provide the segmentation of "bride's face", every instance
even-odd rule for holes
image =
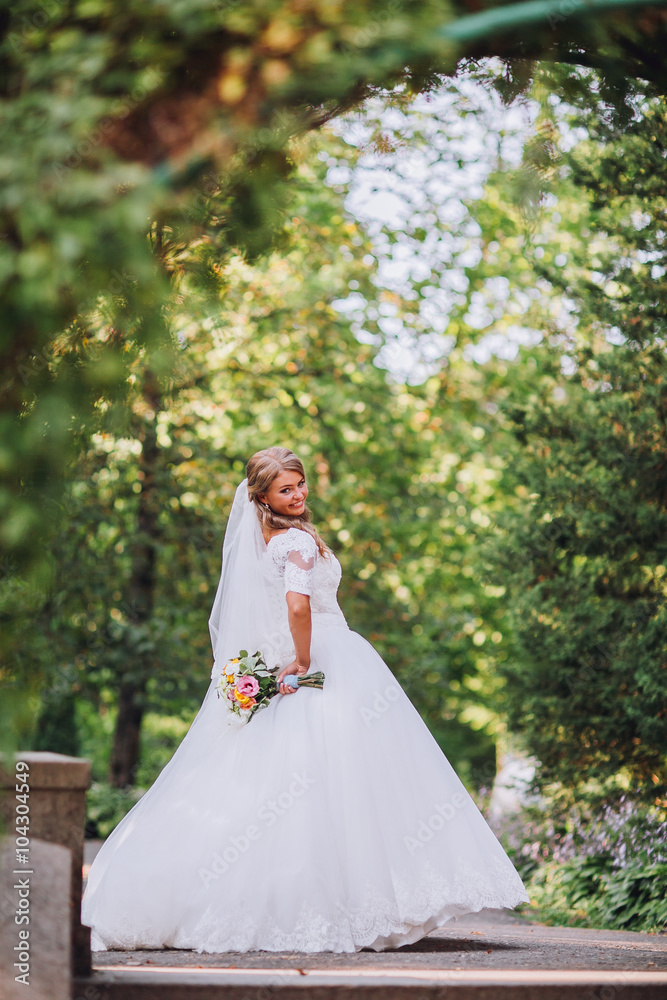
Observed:
[[[285,471],[278,474],[266,493],[260,495],[259,499],[263,502],[267,502],[276,513],[285,516],[297,516],[303,513],[308,490],[305,480],[298,472]]]

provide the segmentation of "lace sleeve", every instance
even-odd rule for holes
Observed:
[[[312,576],[318,554],[317,544],[313,538],[305,532],[297,529],[291,542],[291,547],[286,558],[284,579],[285,583],[285,593],[291,591],[310,596],[312,592]]]

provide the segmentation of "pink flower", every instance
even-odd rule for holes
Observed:
[[[249,697],[251,697],[258,693],[259,689],[259,684],[256,678],[252,676],[242,676],[237,679],[236,688],[239,693]]]

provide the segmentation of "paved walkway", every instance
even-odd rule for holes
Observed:
[[[412,969],[487,970],[493,969],[602,970],[667,971],[667,936],[572,928],[550,927],[514,917],[509,913],[487,910],[450,922],[413,945],[382,952],[366,950],[352,954],[320,953],[316,954],[267,952],[202,954],[180,950],[104,952],[93,953],[95,968],[126,966],[178,967],[199,968],[344,970],[359,972],[372,969],[398,970],[408,966]]]
[[[667,998],[667,935],[662,935],[546,926],[517,916],[509,911],[486,910],[451,921],[415,944],[384,952],[366,950],[352,954],[320,953],[316,954],[267,952],[203,954],[179,950],[103,952],[93,953],[94,968],[122,981],[132,970],[147,982],[160,972],[169,979],[195,972],[225,984],[271,982],[271,986],[308,981],[313,986],[336,982],[341,986],[355,983],[384,981],[387,986],[405,981],[414,986],[447,982],[450,987],[474,980],[478,987],[507,980],[546,983],[553,981],[555,989],[562,988],[562,996],[570,995],[567,982],[588,988],[590,997],[625,997],[645,995]],[[635,993],[635,983],[649,987],[649,992]],[[89,864],[95,847],[87,844],[86,860]]]

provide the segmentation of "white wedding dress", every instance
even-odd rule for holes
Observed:
[[[244,725],[214,692],[220,668],[216,666],[204,702],[184,741],[153,784],[104,843],[91,868],[82,905],[82,922],[92,928],[92,949],[176,948],[205,952],[252,951],[353,952],[365,947],[380,950],[414,942],[455,916],[487,907],[512,907],[529,900],[520,877],[404,691],[371,644],[349,628],[335,598],[342,570],[335,555],[320,556],[313,538],[297,527],[272,537],[265,551],[273,579],[272,596],[283,630],[285,664],[295,656],[287,623],[286,590],[310,594],[312,615],[311,672],[324,671],[324,690],[305,688],[275,698]]]

